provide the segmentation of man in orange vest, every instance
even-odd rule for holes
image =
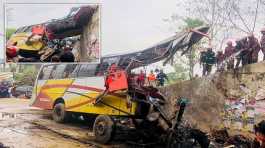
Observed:
[[[153,88],[156,84],[156,77],[153,71],[154,70],[151,70],[149,76],[148,74],[148,79],[150,86],[153,86]]]

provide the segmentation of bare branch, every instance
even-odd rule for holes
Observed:
[[[253,33],[255,29],[257,16],[258,12],[259,4],[260,0],[257,0],[257,4],[255,12],[254,24],[252,29],[252,33]]]
[[[234,8],[235,11],[239,17],[243,24],[247,29],[250,34],[251,32],[251,30],[250,29],[241,15],[238,9],[234,6],[231,8]]]

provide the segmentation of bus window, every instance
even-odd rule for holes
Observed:
[[[78,73],[78,77],[88,77],[95,76],[96,71],[97,67],[97,64],[82,64]]]
[[[54,66],[52,65],[48,66],[43,67],[42,71],[41,71],[39,76],[39,80],[45,80],[49,79],[50,76]]]
[[[73,78],[77,77],[77,73],[76,68],[77,68],[77,64],[68,64],[68,66],[67,64],[64,72],[65,74],[64,73],[64,78]]]
[[[72,73],[70,73],[69,77],[74,78],[76,78],[78,76],[78,72],[80,67],[80,65],[75,64],[75,68],[74,68]]]
[[[104,74],[107,70],[110,65],[109,66],[108,62],[104,62],[101,64],[100,65],[97,69],[97,75],[100,76],[104,75]]]
[[[65,71],[66,64],[60,64],[62,65],[58,65],[54,66],[54,68],[52,72],[51,79],[61,79],[65,77],[65,75],[64,71]]]

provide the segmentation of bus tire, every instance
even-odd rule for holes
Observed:
[[[68,118],[68,114],[65,109],[65,104],[63,103],[57,103],[56,105],[55,103],[52,114],[53,120],[59,123],[61,123],[66,122],[66,121]]]
[[[110,142],[114,135],[115,128],[115,124],[113,120],[112,120],[110,116],[104,115],[99,115],[95,120],[93,127],[93,132],[95,136],[95,140],[100,143],[105,144],[109,142]]]

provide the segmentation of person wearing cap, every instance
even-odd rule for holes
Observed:
[[[229,59],[227,62],[227,70],[235,69],[234,68],[234,58],[230,56],[232,56],[232,55],[235,51],[235,47],[233,45],[232,41],[228,41],[227,44],[226,49],[225,47],[225,52],[224,53],[225,59],[226,59],[230,58]]]
[[[265,60],[265,29],[264,27],[261,31],[262,36],[260,41],[261,49],[263,53],[263,60]]]

